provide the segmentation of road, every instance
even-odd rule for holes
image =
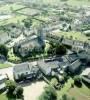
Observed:
[[[10,79],[13,80],[13,67],[9,67],[9,68],[0,69],[0,74],[7,74]]]

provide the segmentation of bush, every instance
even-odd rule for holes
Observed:
[[[74,84],[79,87],[82,87],[82,82],[80,77],[79,76],[75,76],[74,79]]]
[[[13,93],[16,87],[16,83],[15,82],[11,80],[7,80],[6,85],[7,90],[8,88],[8,94],[14,95],[13,94]]]
[[[0,45],[0,54],[5,56],[6,58],[8,54],[8,50],[6,46],[4,45]]]
[[[23,96],[23,88],[21,86],[17,86],[14,91],[13,94],[14,92],[15,97],[20,98],[24,97]]]
[[[45,90],[39,98],[39,100],[57,100],[57,95],[55,89],[49,86],[50,87],[45,87]]]

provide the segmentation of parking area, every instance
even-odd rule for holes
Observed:
[[[32,99],[33,100],[37,100],[37,98],[41,95],[44,90],[44,88],[47,84],[43,81],[38,81],[40,82],[36,81],[38,82],[32,82],[26,83],[24,84],[23,82],[23,86],[22,84],[24,91],[24,100],[30,100],[31,97]],[[0,69],[0,74],[7,74],[9,78],[13,80],[13,67],[8,67],[10,68]]]
[[[23,86],[24,92],[24,100],[30,100],[31,97],[32,99],[33,100],[38,100],[38,98],[42,93],[44,90],[45,85],[46,87],[46,83],[43,81],[38,81],[40,82],[36,82],[29,84],[31,83],[25,84],[24,88]]]

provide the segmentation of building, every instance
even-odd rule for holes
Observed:
[[[5,75],[0,74],[0,90],[5,89],[6,88],[6,84],[5,83],[7,79],[7,76]]]
[[[90,68],[86,68],[82,73],[81,76],[83,81],[84,81],[90,84]]]
[[[14,48],[14,52],[17,54],[18,54],[22,57],[30,56],[34,53],[38,53],[43,52],[45,45],[44,39],[43,41],[41,37],[38,37],[35,35],[27,37],[25,40],[18,42],[20,43],[15,44]]]
[[[59,67],[59,62],[57,61],[51,61],[53,60],[49,61],[51,60],[45,60],[47,61],[40,60],[42,61],[38,61],[37,65],[41,71],[44,75],[48,76],[52,75],[52,71],[54,71],[58,69]]]
[[[5,44],[11,41],[11,37],[7,32],[1,31],[0,32],[0,44]]]
[[[13,71],[14,79],[17,81],[21,81],[25,79],[32,79],[36,77],[37,77],[38,72],[39,70],[37,66],[36,67],[36,63],[35,65],[32,63],[25,62],[25,63],[18,64],[14,66]]]
[[[74,62],[70,63],[68,67],[68,71],[73,74],[77,74],[81,69],[81,63],[79,59],[75,60]]]

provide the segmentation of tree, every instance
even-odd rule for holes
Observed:
[[[30,28],[32,24],[32,20],[28,18],[23,20],[24,25],[26,28]]]
[[[13,94],[13,93],[16,87],[16,83],[15,82],[11,80],[7,80],[6,83],[6,87],[8,90],[8,94],[14,95]]]
[[[22,98],[23,96],[23,88],[21,86],[17,86],[14,91],[15,92],[13,92],[16,98]]]
[[[65,46],[63,45],[57,44],[56,47],[56,54],[58,55],[62,55],[66,54],[67,50]]]
[[[0,54],[5,56],[6,58],[8,54],[8,50],[6,46],[4,45],[0,45]]]
[[[75,76],[74,79],[74,84],[79,87],[83,86],[82,85],[82,82],[80,77],[79,76]]]
[[[57,99],[57,95],[55,89],[49,86],[50,87],[45,87],[45,90],[39,98],[39,100],[56,100]]]

